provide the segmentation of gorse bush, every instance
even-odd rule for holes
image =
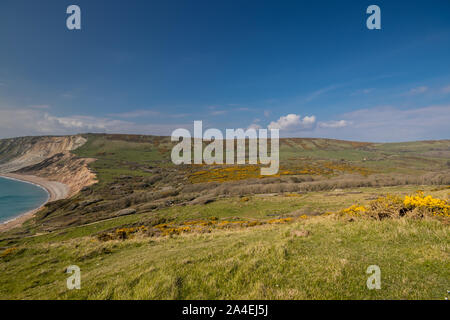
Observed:
[[[132,238],[134,234],[138,233],[139,232],[145,232],[149,229],[148,228],[144,226],[139,226],[141,227],[121,228],[117,229],[113,232],[107,233],[101,233],[101,234],[97,236],[97,239],[101,241],[118,240],[124,240]]]
[[[279,172],[270,178],[285,176],[327,176],[346,173],[351,174],[356,174],[364,176],[368,176],[372,171],[366,168],[345,163],[326,161],[328,162],[308,163],[302,163],[301,165],[289,166],[287,167],[283,165],[280,168]],[[256,165],[236,165],[234,166],[225,166],[204,170],[199,170],[190,174],[188,177],[192,183],[219,182],[236,181],[250,179],[265,179],[269,177],[260,174],[260,166]]]
[[[416,194],[402,198],[399,196],[389,194],[378,198],[372,201],[367,206],[357,205],[353,205],[338,212],[338,215],[342,216],[359,217],[369,217],[378,219],[402,217],[405,216],[419,217],[421,218],[426,216],[443,217],[447,218],[450,217],[450,205],[448,200],[434,198],[430,195],[425,196],[422,191],[417,191]]]
[[[98,235],[97,236],[97,240],[104,242],[115,240],[126,240],[131,239],[138,235],[142,237],[163,237],[168,236],[170,237],[187,233],[210,233],[215,230],[226,229],[243,229],[257,226],[283,224],[289,223],[299,219],[307,219],[306,214],[296,218],[290,217],[265,220],[256,219],[252,220],[230,219],[219,220],[217,217],[210,217],[206,219],[192,220],[181,222],[165,222],[150,226],[128,227],[124,227],[116,229],[110,232],[104,232]]]
[[[389,194],[384,196],[380,197],[375,200],[370,202],[366,211],[369,216],[380,219],[387,218],[400,217],[405,215],[406,213],[402,199],[398,196]]]
[[[450,211],[450,206],[448,201],[435,198],[429,195],[425,197],[423,191],[419,191],[413,196],[406,196],[403,202],[404,206],[409,210],[416,209],[424,209],[432,213],[433,215],[449,217]]]
[[[363,206],[357,205],[353,205],[349,207],[342,210],[341,211],[342,214],[350,216],[359,216],[365,213],[368,210]]]
[[[16,247],[12,247],[12,248],[5,249],[0,255],[1,259],[2,258],[6,257],[10,255],[16,251],[17,251],[17,248]]]

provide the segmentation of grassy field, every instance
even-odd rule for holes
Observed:
[[[373,196],[387,193],[405,195],[417,190],[417,186],[379,188],[364,188],[331,194],[320,192],[297,196],[287,195],[264,197],[253,197],[247,201],[237,198],[225,199],[206,205],[165,209],[160,212],[121,217],[48,234],[15,240],[4,240],[0,244],[15,248],[11,253],[3,257],[0,266],[0,298],[13,299],[221,299],[443,299],[450,284],[449,243],[448,225],[436,219],[390,219],[381,221],[363,218],[352,221],[331,216],[311,216],[306,219],[295,219],[291,222],[250,227],[240,227],[201,233],[195,232],[167,237],[150,237],[139,233],[127,240],[100,241],[95,235],[107,230],[141,223],[157,215],[168,217],[179,223],[214,216],[220,221],[233,219],[268,220],[276,217],[289,217],[291,213],[302,209],[306,212],[323,209],[338,210],[355,203],[364,204],[370,202]],[[82,269],[82,289],[73,291],[66,290],[64,268],[74,264]],[[379,265],[382,273],[382,290],[368,290],[366,286],[368,265]],[[449,190],[424,189],[435,197],[445,197]],[[306,237],[297,237],[292,233],[297,230],[307,230],[310,234]]]
[[[447,227],[436,221],[423,221],[405,220],[388,221],[358,220],[351,223],[318,216],[308,221],[276,226],[262,226],[244,230],[220,231],[209,234],[189,234],[175,237],[152,239],[142,238],[104,243],[88,238],[74,239],[49,243],[30,244],[12,254],[9,261],[1,264],[0,297],[4,299],[234,299],[443,299],[448,288],[450,275],[448,248],[450,240]],[[76,263],[82,271],[82,290],[68,291],[65,286],[65,267]],[[370,290],[366,289],[367,267],[374,264],[380,266],[382,274],[382,290]],[[312,234],[305,238],[291,236],[293,230],[307,230]]]
[[[288,170],[293,167],[320,167],[324,162],[329,163],[346,164],[349,168],[353,167],[369,169],[373,173],[398,173],[421,174],[435,170],[440,171],[450,169],[450,140],[403,143],[377,144],[324,139],[282,139],[280,143],[280,158],[281,166]],[[149,167],[170,168],[174,167],[170,160],[170,151],[173,145],[168,137],[113,135],[85,135],[89,142],[73,152],[78,156],[98,159],[91,166],[98,175],[101,184],[111,182],[120,175],[149,176]],[[203,167],[198,167],[199,171]]]
[[[49,204],[22,227],[0,234],[0,299],[444,299],[450,286],[449,231],[448,214],[441,217],[432,214],[376,219],[365,216],[346,216],[339,213],[352,206],[369,208],[374,200],[389,194],[403,198],[421,190],[442,208],[448,207],[450,176],[449,162],[450,140],[393,144],[377,144],[321,139],[281,139],[281,168],[279,176],[266,178],[258,176],[259,168],[248,166],[175,166],[170,161],[171,142],[165,137],[117,135],[85,135],[89,142],[74,152],[77,156],[98,159],[90,165],[100,182],[84,189],[76,196]],[[79,265],[82,275],[82,289],[70,291],[66,287],[66,268],[70,265]],[[381,270],[381,290],[368,290],[366,268],[377,264]]]
[[[156,143],[155,145],[156,138],[146,137],[137,141],[115,140],[103,135],[90,135],[86,144],[73,152],[81,157],[98,159],[92,165],[92,169],[96,172],[101,183],[107,183],[113,180],[113,178],[122,175],[133,175],[146,176],[150,175],[147,171],[139,170],[141,166],[164,160],[168,161],[167,156],[160,148],[159,151]]]

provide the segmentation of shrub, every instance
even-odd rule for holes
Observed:
[[[406,211],[404,207],[403,202],[401,198],[397,196],[388,194],[388,195],[379,198],[370,202],[368,208],[368,215],[378,219],[389,218],[401,217],[401,216],[405,215]]]
[[[3,258],[4,258],[10,255],[16,251],[17,251],[17,248],[16,247],[12,247],[12,248],[5,249],[1,254],[0,257]]]
[[[403,202],[406,209],[411,210],[416,209],[423,210],[427,211],[436,216],[442,216],[449,217],[450,213],[450,206],[448,201],[435,198],[429,195],[426,197],[422,191],[417,191],[416,195],[410,196],[406,196]]]
[[[113,232],[109,233],[103,233],[97,236],[97,239],[101,241],[120,240],[125,240],[130,238],[135,234],[139,232],[145,232],[149,229],[148,228],[144,226],[139,226],[141,227],[121,228],[117,229]]]
[[[342,216],[361,217],[369,217],[381,220],[385,218],[395,218],[402,217],[406,215],[418,217],[430,216],[449,217],[450,215],[450,206],[448,201],[435,198],[429,195],[426,197],[422,191],[418,191],[415,195],[409,196],[405,196],[403,200],[400,196],[388,195],[380,197],[370,202],[367,206],[353,205],[338,212],[338,214]]]

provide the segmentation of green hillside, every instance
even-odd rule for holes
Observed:
[[[0,234],[0,298],[7,299],[236,299],[443,299],[450,284],[449,231],[450,140],[385,144],[363,143],[324,139],[282,139],[280,145],[281,166],[278,176],[266,177],[259,176],[259,166],[173,165],[169,159],[173,144],[168,137],[88,134],[86,144],[72,152],[79,157],[98,159],[89,166],[97,175],[98,183],[84,188],[74,197],[47,204],[36,216],[21,227]],[[70,265],[78,265],[82,271],[82,290],[70,291],[64,286],[68,275],[63,272]],[[382,269],[382,290],[367,290],[365,269],[374,263]],[[417,205],[406,202],[408,195],[414,195]],[[428,194],[431,200],[420,206]]]

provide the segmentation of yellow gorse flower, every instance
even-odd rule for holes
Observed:
[[[367,210],[364,206],[358,205],[353,205],[349,207],[342,210],[341,212],[344,214],[350,215],[353,216],[359,216],[367,211]]]
[[[338,212],[340,215],[361,216],[365,214],[371,215],[371,214],[375,213],[398,212],[396,213],[411,211],[417,208],[418,209],[426,210],[434,216],[450,217],[450,205],[448,201],[442,199],[434,198],[431,195],[425,196],[423,191],[417,191],[415,195],[409,196],[405,196],[403,199],[395,195],[387,195],[379,198],[373,201],[367,206],[357,205],[353,205]]]
[[[424,208],[429,210],[435,215],[444,216],[448,217],[450,213],[450,206],[448,201],[436,198],[429,195],[426,197],[422,191],[417,191],[416,195],[410,196],[406,196],[403,202],[406,208],[409,209],[420,208]]]

